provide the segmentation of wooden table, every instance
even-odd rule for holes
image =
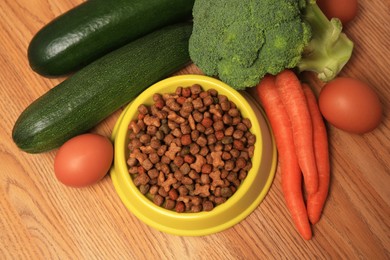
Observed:
[[[78,0],[0,0],[0,83],[1,93],[0,112],[1,116],[0,167],[0,259],[267,259],[271,258],[328,259],[390,259],[390,121],[389,117],[390,81],[390,2],[379,0],[360,0],[359,5],[359,16],[344,30],[356,44],[353,57],[341,74],[356,77],[371,84],[380,97],[384,110],[383,123],[373,132],[363,135],[354,135],[329,127],[332,176],[330,194],[321,221],[313,227],[314,236],[311,241],[305,241],[298,235],[293,226],[282,195],[279,170],[267,196],[257,209],[243,221],[231,228],[216,234],[202,237],[180,237],[159,232],[147,226],[126,209],[117,195],[109,176],[97,184],[87,188],[77,189],[64,186],[56,180],[53,170],[53,161],[56,151],[33,155],[20,151],[11,139],[11,131],[16,118],[31,102],[64,79],[46,79],[34,73],[29,67],[25,52],[32,37],[41,27],[54,18],[82,1]],[[109,136],[120,111],[119,110],[92,131]],[[190,66],[179,73],[199,73],[194,66]],[[321,86],[317,80],[311,80],[318,91]]]

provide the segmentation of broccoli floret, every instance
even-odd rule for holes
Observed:
[[[327,51],[331,48],[337,47],[339,53],[352,52],[352,46],[343,42],[339,44],[340,29],[339,33],[335,39],[328,33],[335,28],[340,28],[337,20],[329,22],[323,14],[318,15],[319,8],[314,1],[300,0],[213,0],[196,0],[193,9],[193,31],[189,43],[189,50],[192,60],[206,75],[217,76],[236,89],[241,89],[254,86],[268,73],[274,75],[287,68],[297,68],[301,70],[310,70],[317,71],[322,79],[328,78],[321,75],[331,75],[330,71],[337,75],[346,62],[344,58],[341,66],[339,60],[339,55],[335,56]],[[344,34],[345,41],[349,41]]]

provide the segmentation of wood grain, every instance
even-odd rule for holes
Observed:
[[[22,152],[14,144],[11,137],[12,127],[18,116],[31,102],[64,79],[44,79],[29,68],[26,51],[32,36],[46,23],[81,2],[81,0],[0,0],[0,89],[1,93],[0,156],[0,259],[231,259],[390,259],[390,121],[389,117],[390,81],[390,36],[390,2],[379,0],[359,0],[359,13],[357,18],[344,29],[355,43],[354,55],[341,74],[356,77],[369,83],[379,95],[384,109],[384,118],[379,128],[365,135],[351,135],[329,126],[332,177],[330,194],[321,220],[314,228],[314,238],[307,242],[300,238],[293,226],[282,196],[279,170],[267,196],[257,209],[243,221],[228,230],[204,237],[180,237],[162,233],[147,226],[130,213],[120,201],[108,176],[96,185],[81,189],[65,187],[56,180],[53,171],[53,160],[56,151],[33,155]],[[92,130],[109,137],[120,110]],[[201,73],[195,66],[191,65],[178,73]],[[322,84],[309,74],[310,82],[318,92]]]

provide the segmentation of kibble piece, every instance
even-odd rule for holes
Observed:
[[[236,117],[240,115],[239,110],[236,108],[231,108],[230,110],[229,108],[228,114],[232,117]]]
[[[222,141],[221,139],[222,144],[229,144],[233,143],[233,138],[230,136],[225,136],[223,139],[222,137]]]
[[[240,170],[238,178],[240,179],[238,180],[244,180],[245,179],[247,175],[247,171],[243,170]]]
[[[164,200],[164,199],[161,195],[157,194],[156,194],[153,199],[153,201],[157,206],[161,206],[163,204]]]
[[[224,124],[222,120],[218,121],[217,121],[213,123],[213,127],[215,131],[223,131],[224,129]]]
[[[149,125],[148,127],[147,125],[147,129],[146,133],[151,136],[155,135],[158,129],[157,127],[153,125]]]
[[[229,160],[227,161],[226,161],[224,165],[224,169],[228,171],[232,171],[235,167],[235,162],[233,160]]]
[[[183,103],[181,111],[186,114],[188,113],[188,114],[192,112],[194,109],[194,107],[192,103],[193,102],[187,101]]]
[[[202,90],[201,86],[199,84],[196,84],[192,85],[190,89],[191,89],[191,94],[196,95],[200,94]]]
[[[253,158],[254,152],[254,148],[256,148],[252,145],[248,147],[248,152],[249,158]]]
[[[203,210],[206,211],[211,211],[214,207],[213,203],[211,201],[207,200],[205,202],[204,200],[202,207],[203,205]]]
[[[208,163],[204,164],[203,164],[201,168],[201,173],[206,174],[212,173],[211,172],[213,168],[214,167],[210,164],[206,164]]]
[[[143,144],[147,144],[149,143],[151,139],[150,135],[146,134],[142,134],[139,139],[139,141]]]
[[[202,210],[202,206],[200,205],[192,205],[191,208],[191,212],[194,213],[201,212]]]
[[[165,187],[160,186],[158,192],[159,195],[165,198],[166,197],[168,196],[168,191],[165,191],[167,190],[163,188]]]
[[[244,143],[240,140],[234,140],[233,143],[233,147],[238,150],[240,151],[244,149],[245,148]]]
[[[174,175],[174,176],[179,182],[182,181],[182,180],[184,176],[184,174],[178,169],[179,170],[175,170]]]
[[[175,91],[175,94],[180,96],[182,92],[183,87],[182,86],[178,86]]]
[[[191,170],[188,175],[189,177],[195,181],[199,180],[200,178],[200,174],[197,172],[193,170]]]
[[[194,112],[193,110],[192,116],[195,122],[200,123],[204,118],[204,117],[203,113],[200,112],[196,110]]]
[[[207,141],[208,142],[206,137],[202,134],[203,135],[200,135],[196,141],[197,144],[201,147],[205,147],[207,145]]]
[[[176,129],[173,129],[171,133],[172,133],[173,136],[177,137],[181,137],[182,135],[182,133],[180,129],[178,128],[174,128]]]
[[[233,138],[237,139],[241,139],[244,135],[244,131],[243,131],[239,129],[238,129],[234,131],[233,134]]]
[[[204,106],[209,106],[213,104],[214,102],[214,100],[212,96],[208,95],[209,96],[205,96],[203,99]],[[202,93],[206,93],[208,92],[204,92]]]
[[[223,197],[216,197],[214,200],[215,204],[217,205],[224,204],[222,203],[226,202],[227,199]]]
[[[191,96],[191,89],[188,87],[186,87],[182,89],[182,93],[181,94],[182,96],[187,98]]]
[[[146,194],[149,192],[150,186],[149,184],[144,184],[146,185],[140,185],[139,188],[140,192],[145,195]]]
[[[181,165],[179,169],[180,169],[181,172],[185,175],[186,175],[190,172],[191,168],[189,164],[187,163],[183,163],[183,165]]]
[[[168,119],[167,124],[170,130],[168,131],[171,131],[177,128],[178,128],[179,124],[174,121],[170,120],[169,121]]]
[[[201,155],[197,154],[195,156],[195,162],[190,165],[190,167],[196,171],[196,172],[200,173],[203,165],[206,163],[206,159]]]
[[[218,94],[217,90],[216,90],[212,88],[210,89],[207,90],[207,91],[211,96],[216,97]]]
[[[156,138],[152,138],[150,142],[150,147],[154,149],[157,149],[161,147],[161,143],[160,140],[159,140]]]
[[[167,145],[162,145],[158,148],[157,153],[160,157],[164,155],[168,148]]]
[[[231,125],[235,126],[239,124],[241,122],[241,118],[238,116],[237,117],[233,117],[232,120],[232,124]]]
[[[191,137],[192,141],[196,142],[200,135],[200,132],[199,131],[194,129],[191,133]]]
[[[232,157],[232,156],[229,152],[225,151],[224,150],[221,156],[224,161],[230,160]]]
[[[154,125],[152,126],[160,127],[161,125],[160,119],[156,116],[153,116],[148,114],[144,116],[143,123],[147,126]]]
[[[141,130],[137,123],[133,120],[132,120],[129,125],[129,129],[130,129],[132,130],[134,134],[138,134],[140,131]]]
[[[144,114],[148,114],[148,109],[146,105],[142,104],[138,107],[138,109],[139,113]]]
[[[138,174],[137,177],[135,177],[133,181],[134,181],[134,185],[138,187],[141,185],[145,185],[148,184],[148,183],[150,179],[148,175],[144,173],[142,174]]]
[[[165,136],[166,135],[170,133],[170,131],[169,127],[167,123],[163,123],[165,124],[161,124],[161,127],[160,125],[159,130],[163,132]]]
[[[193,184],[193,179],[189,177],[186,176],[182,178],[181,183],[185,185],[189,185]]]
[[[182,186],[181,186],[177,189],[181,197],[182,196],[188,195],[189,191],[183,184]]]
[[[159,130],[158,130],[155,135],[158,140],[160,141],[164,139],[165,135],[163,131]]]
[[[215,132],[213,128],[211,127],[207,128],[204,132],[204,134],[208,137],[210,135],[214,135],[214,131]]]
[[[193,155],[187,154],[184,156],[184,162],[190,164],[191,164],[195,161],[195,157]]]
[[[150,154],[149,153],[149,158],[150,162],[154,165],[160,161],[160,159],[159,155],[155,152]]]
[[[150,187],[149,192],[151,195],[156,195],[157,194],[159,189],[157,185],[154,185]]]
[[[203,107],[203,102],[201,98],[195,98],[197,99],[193,100],[192,104],[194,108],[195,109],[199,109]]]
[[[166,104],[169,108],[170,109],[174,111],[179,111],[181,108],[180,104],[176,102],[177,101],[173,98],[168,98],[170,99],[166,100]]]
[[[204,127],[208,128],[212,126],[213,124],[213,120],[211,118],[207,117],[206,117],[202,119],[201,123]]]
[[[193,193],[195,195],[199,195],[201,197],[206,198],[210,196],[210,185],[208,184],[202,185],[198,183],[195,184],[195,189]]]
[[[168,156],[164,155],[161,157],[161,162],[164,164],[168,164],[172,161],[171,160]]]
[[[201,148],[199,152],[199,156],[200,155],[204,157],[208,155],[210,151],[210,149],[206,146],[205,146]]]
[[[179,166],[180,167],[184,162],[184,158],[180,156],[176,156],[174,159],[174,161],[173,161],[175,165]]]
[[[175,189],[171,189],[168,193],[169,198],[173,200],[173,201],[177,200],[177,199],[179,196],[179,194],[177,190]]]
[[[176,212],[181,213],[183,213],[185,210],[185,206],[184,202],[180,201],[178,203],[177,201],[175,208]]]
[[[161,166],[161,172],[165,174],[168,174],[170,172],[170,168],[168,164],[166,164],[162,163]]]
[[[252,134],[251,134],[247,136],[247,141],[248,145],[252,146],[253,145],[255,144],[256,140],[256,136]]]
[[[185,156],[189,154],[190,153],[190,149],[189,146],[184,146],[180,152],[181,157],[182,156]]]
[[[195,143],[191,143],[190,146],[190,153],[193,155],[198,154],[200,150],[200,149],[199,145]]]
[[[244,125],[241,121],[238,125],[237,123],[236,129],[240,130],[244,132],[248,131],[248,129],[245,124]]]
[[[218,141],[223,139],[225,136],[224,131],[220,130],[219,131],[215,131],[215,136]]]
[[[187,135],[191,133],[191,129],[189,125],[190,124],[184,123],[182,124],[180,124],[180,128],[183,135]]]
[[[167,199],[165,202],[164,208],[165,207],[167,209],[171,210],[174,209],[176,204],[175,200]]]
[[[201,173],[200,182],[203,184],[210,184],[210,176],[208,174],[204,173],[202,175]]]
[[[248,160],[243,157],[238,157],[240,158],[237,158],[236,162],[236,166],[241,169],[245,168]]]
[[[154,102],[161,101],[163,100],[162,96],[160,95],[162,94],[156,93],[154,94],[153,95],[153,100]]]
[[[150,178],[150,179],[154,179],[158,177],[159,173],[157,169],[155,168],[152,169],[147,172],[147,173]]]
[[[206,129],[207,128],[200,123],[199,123],[197,124],[196,125],[196,130],[197,130],[201,133],[205,133]]]
[[[130,157],[127,161],[127,165],[131,167],[136,165],[137,162],[136,158],[134,158]]]
[[[231,107],[230,104],[230,102],[226,100],[225,100],[221,102],[220,103],[221,109],[226,112],[227,111],[229,111]]]

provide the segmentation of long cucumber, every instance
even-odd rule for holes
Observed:
[[[190,62],[188,51],[188,43],[192,28],[192,24],[185,23],[169,26],[149,34],[118,49],[104,56],[80,70],[36,100],[24,110],[14,125],[12,136],[14,141],[20,149],[30,153],[44,152],[58,147],[72,137],[89,130],[122,106],[129,102],[150,85],[178,70]]]

